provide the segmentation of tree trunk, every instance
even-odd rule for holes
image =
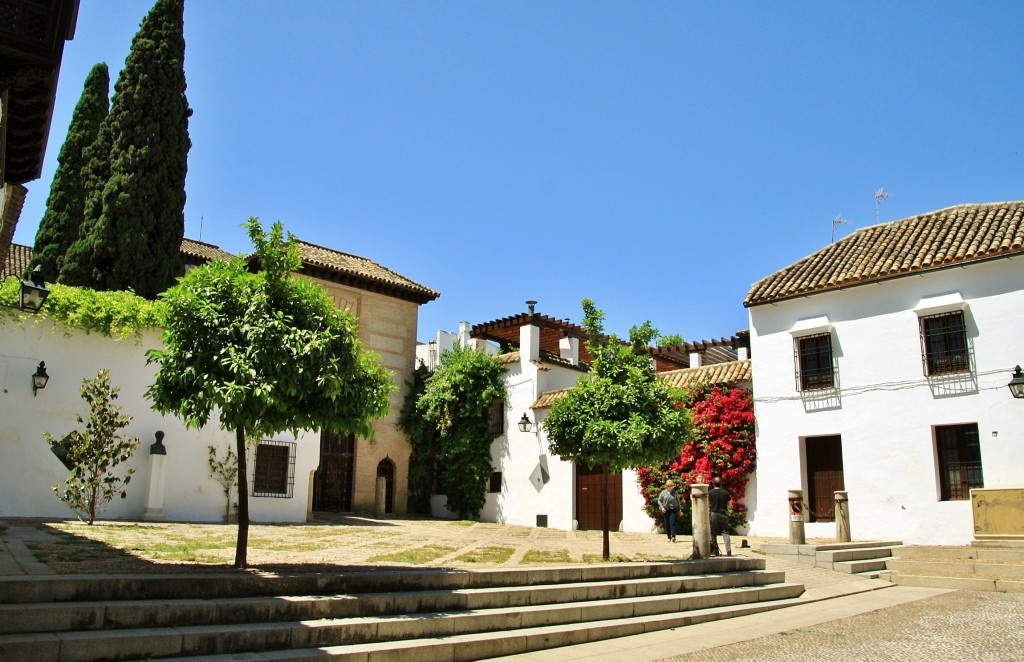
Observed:
[[[238,489],[238,524],[234,568],[247,568],[247,539],[249,524],[246,451],[245,430],[244,426],[237,426],[236,431],[236,445],[238,473],[237,479]]]
[[[603,497],[602,510],[603,532],[603,559],[607,562],[610,558],[610,509],[609,502],[610,498],[609,493],[609,468],[607,462],[603,464]]]

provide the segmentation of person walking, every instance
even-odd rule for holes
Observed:
[[[731,555],[731,540],[727,514],[729,503],[731,498],[729,492],[722,487],[722,478],[716,475],[712,482],[713,486],[708,495],[711,529],[711,556],[720,556],[720,549],[717,541],[718,535],[722,535],[727,557]]]
[[[659,503],[664,519],[665,532],[669,541],[675,544],[676,540],[676,526],[680,505],[678,494],[675,482],[671,479],[665,482],[665,486],[659,497]]]

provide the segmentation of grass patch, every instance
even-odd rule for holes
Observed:
[[[477,524],[477,522],[470,520],[457,520],[450,522],[450,526],[455,526],[468,527],[473,526]]]
[[[571,563],[571,558],[568,550],[539,550],[535,549],[527,552],[523,559],[523,563]]]
[[[424,564],[451,553],[458,548],[442,546],[428,545],[426,546],[388,554],[379,555],[371,557],[367,560],[371,562],[389,562],[404,563],[416,565]]]
[[[506,562],[510,559],[514,552],[514,548],[501,546],[489,546],[472,550],[454,560],[471,563],[478,563],[501,564]]]

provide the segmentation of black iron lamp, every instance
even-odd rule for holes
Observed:
[[[518,422],[518,427],[520,431],[526,433],[531,431],[533,424],[530,420],[525,412],[524,412],[521,418]]]
[[[1011,381],[1007,384],[1014,398],[1020,399],[1024,399],[1024,372],[1022,372],[1021,365],[1016,365]]]
[[[31,274],[30,278],[21,283],[19,305],[20,309],[27,312],[38,313],[50,292],[45,286],[45,281],[41,265],[37,265]]]
[[[46,387],[49,377],[46,371],[44,361],[40,361],[36,371],[32,376],[32,386],[34,397],[37,391]]]

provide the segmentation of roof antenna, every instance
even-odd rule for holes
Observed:
[[[837,214],[836,218],[832,222],[832,238],[830,243],[835,241],[835,233],[837,225],[844,225],[848,224],[848,220],[841,218],[841,214]]]
[[[525,302],[528,306],[530,316],[535,314],[535,306],[538,302],[534,300],[529,300]]]
[[[875,192],[874,196],[876,216],[876,224],[880,223],[879,217],[880,203],[885,200],[891,197],[892,193],[884,191],[884,187],[881,187]]]

